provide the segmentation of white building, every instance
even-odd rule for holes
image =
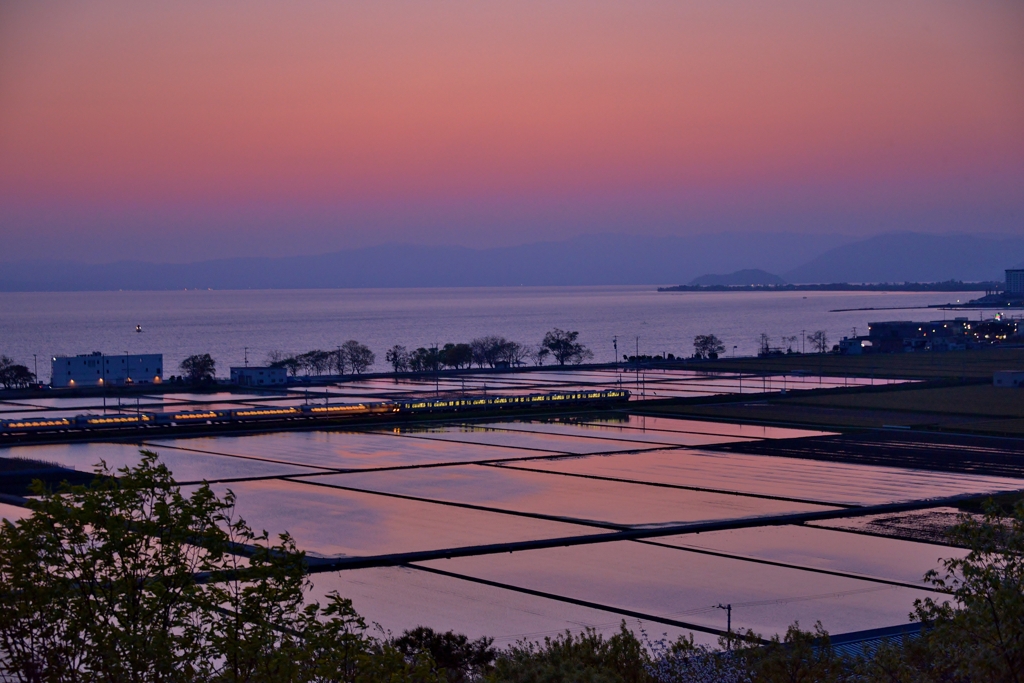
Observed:
[[[230,367],[230,375],[232,383],[242,386],[284,386],[287,381],[287,370],[282,367]]]
[[[135,355],[125,354],[111,356],[96,352],[74,356],[56,356],[52,358],[51,373],[51,387],[93,386],[159,383],[162,381],[162,354],[149,354]]]

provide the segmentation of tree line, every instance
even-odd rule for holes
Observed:
[[[435,372],[445,369],[520,367],[528,364],[543,365],[549,359],[558,365],[577,365],[593,359],[593,352],[578,340],[579,332],[555,328],[545,334],[539,345],[533,346],[497,336],[479,337],[467,343],[447,343],[440,347],[420,347],[412,350],[397,344],[386,351],[385,360],[395,372]],[[332,350],[312,350],[301,354],[289,355],[279,350],[268,353],[267,362],[270,367],[285,368],[290,375],[362,374],[375,365],[376,355],[369,347],[355,340],[349,340]],[[167,381],[185,381],[194,385],[205,385],[215,382],[216,362],[209,353],[192,355],[180,362],[181,377],[170,376]],[[27,387],[36,381],[35,375],[25,366],[6,356],[0,355],[0,385],[7,389]],[[694,336],[694,359],[717,359],[726,347],[715,334]],[[805,337],[812,349],[820,353],[827,353],[829,341],[825,330],[819,330]],[[782,353],[781,347],[772,346],[772,338],[765,332],[759,337],[759,354],[764,355]],[[629,362],[649,360],[675,360],[675,355],[664,356],[622,356]],[[782,343],[791,354],[798,336],[782,336]]]
[[[593,358],[593,353],[578,340],[579,332],[554,328],[546,334],[537,348],[498,336],[479,337],[468,343],[447,343],[441,347],[420,347],[411,351],[401,345],[395,345],[386,351],[385,360],[395,372],[435,372],[445,368],[456,369],[476,367],[519,367],[531,362],[541,365],[549,358],[559,365],[579,364]],[[281,351],[270,351],[266,361],[270,367],[283,368],[293,377],[300,374],[320,376],[325,375],[362,374],[375,365],[376,355],[369,347],[355,340],[349,340],[332,350],[315,349],[307,352],[291,355]],[[215,381],[216,361],[208,354],[194,354],[185,359],[180,363],[181,379],[195,385],[203,385]]]
[[[26,388],[36,382],[36,376],[24,365],[16,363],[13,359],[4,355],[0,355],[0,383],[5,389],[18,388]]]
[[[773,338],[765,332],[758,337],[759,356],[791,354],[801,351],[797,343],[801,339],[795,335],[784,335],[780,338],[781,346],[773,346],[772,342]],[[825,330],[817,330],[803,338],[804,342],[809,345],[812,351],[818,353],[827,353],[829,349],[829,339]]]
[[[696,359],[713,360],[718,358],[726,349],[724,344],[715,334],[701,334],[695,336],[693,340],[694,353],[692,357]],[[811,349],[819,353],[827,353],[829,341],[825,330],[817,330],[805,338],[806,343],[810,345]],[[773,338],[766,333],[762,333],[758,338],[759,352],[760,356],[774,355],[783,353],[782,347],[772,345]],[[676,360],[674,354],[668,354],[664,356],[649,356],[645,355],[637,356],[624,354],[622,359],[630,362],[647,361]],[[781,337],[782,344],[786,349],[785,353],[792,354],[799,337],[785,335]]]
[[[376,357],[369,347],[355,340],[350,340],[332,350],[313,350],[297,355],[288,355],[279,351],[273,351],[268,354],[268,363],[270,367],[285,368],[291,376],[297,376],[301,371],[308,375],[340,374],[361,374],[374,365]]]
[[[1024,500],[1008,507],[989,502],[984,519],[964,516],[952,532],[950,542],[964,549],[924,578],[947,597],[915,601],[912,617],[922,627],[917,637],[894,640],[860,656],[835,651],[820,623],[810,632],[795,625],[767,642],[751,631],[730,633],[714,648],[696,644],[691,637],[653,642],[624,628],[608,638],[589,630],[495,648],[492,640],[419,627],[396,636],[371,630],[347,598],[331,592],[322,603],[310,600],[305,557],[287,533],[274,540],[254,532],[234,513],[232,492],[218,498],[207,483],[184,493],[154,453],[143,451],[140,464],[112,472],[101,466],[90,486],[63,485],[53,492],[34,482],[28,518],[0,525],[0,681],[59,682],[317,683],[321,682],[514,683],[733,683],[810,681],[829,683],[1018,682],[1024,667]]]
[[[795,335],[781,335],[781,346],[772,346],[773,338],[766,333],[761,333],[758,339],[759,356],[763,356],[794,353],[800,350],[797,343],[801,339]],[[707,335],[697,335],[694,339],[695,358],[702,359],[717,359],[725,350],[725,345],[713,334]],[[829,339],[825,330],[817,330],[805,337],[804,341],[815,353],[826,353],[829,349]]]
[[[411,351],[401,345],[395,345],[386,352],[385,359],[391,366],[394,372],[436,372],[442,369],[480,368],[519,367],[531,362],[542,366],[549,358],[559,365],[577,365],[593,358],[593,352],[578,341],[579,332],[555,328],[546,333],[540,344],[536,347],[509,340],[501,336],[487,336],[474,339],[468,343],[447,343],[441,347],[420,347]]]

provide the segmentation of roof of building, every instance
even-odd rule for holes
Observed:
[[[892,642],[900,642],[904,639],[912,639],[920,637],[924,627],[919,621],[906,624],[833,635],[829,639],[832,649],[837,655],[849,657],[864,656],[870,657],[884,644]]]

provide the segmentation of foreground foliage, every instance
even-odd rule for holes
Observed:
[[[67,486],[49,494],[38,484],[30,518],[0,527],[0,676],[10,681],[437,681],[429,656],[405,656],[384,640],[372,638],[350,602],[332,593],[324,606],[304,601],[309,585],[303,571],[304,557],[287,535],[272,544],[265,534],[257,535],[232,514],[233,496],[219,499],[206,484],[185,497],[154,453],[144,452],[140,466],[120,470],[116,479],[104,469],[91,487]]]
[[[185,496],[153,453],[143,451],[141,465],[112,473],[103,467],[92,486],[66,486],[49,493],[37,482],[30,518],[0,526],[0,680],[26,682],[321,682],[410,681],[432,683],[508,682],[513,683],[680,683],[817,682],[962,683],[985,681],[1021,683],[1024,665],[1024,502],[1011,511],[990,506],[985,519],[963,518],[952,539],[970,550],[966,557],[950,559],[926,578],[950,595],[949,601],[919,600],[912,617],[923,623],[920,637],[890,643],[856,658],[838,655],[819,623],[812,632],[794,626],[765,645],[754,633],[735,634],[714,650],[688,639],[655,641],[637,637],[625,626],[608,638],[590,629],[496,650],[491,641],[419,627],[394,638],[371,630],[346,598],[330,593],[323,605],[309,600],[304,557],[287,534],[273,542],[233,515],[233,494],[218,498],[206,484]]]
[[[607,639],[589,629],[578,636],[568,632],[555,638],[545,638],[544,643],[519,642],[501,654],[496,663],[494,679],[511,683],[541,683],[563,681],[589,681],[595,683],[639,683],[650,680],[645,667],[649,658],[641,642],[623,625],[620,632]]]
[[[952,542],[971,549],[967,557],[943,560],[943,570],[929,572],[928,579],[936,586],[951,591],[954,600],[939,602],[929,599],[917,603],[915,616],[923,622],[934,624],[928,639],[942,645],[934,649],[934,668],[949,680],[1024,681],[1024,501],[1020,501],[1009,516],[994,504],[990,504],[983,520],[965,517],[952,533]]]

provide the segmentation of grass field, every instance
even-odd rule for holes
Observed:
[[[838,392],[825,395],[801,396],[798,392],[787,397],[773,396],[747,402],[727,402],[698,405],[668,405],[652,408],[652,412],[676,415],[748,422],[799,425],[831,430],[898,427],[1017,436],[1024,434],[1024,389],[998,388],[988,384],[913,388],[897,386],[884,390]]]
[[[797,395],[786,401],[791,404],[840,408],[859,408],[875,410],[937,413],[996,418],[1005,418],[1009,417],[1024,418],[1024,391],[985,384],[949,387],[927,388],[894,392],[881,392],[857,394],[801,397]]]
[[[937,353],[932,352],[851,356],[828,354],[798,354],[760,358],[725,359],[701,364],[700,369],[712,371],[736,371],[762,373],[787,372],[803,372],[810,374],[887,377],[915,379],[964,378],[990,378],[994,372],[1005,370],[1024,370],[1024,348],[1002,348],[959,352]]]

